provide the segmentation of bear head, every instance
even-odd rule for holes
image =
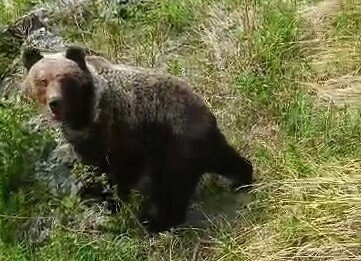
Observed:
[[[88,126],[92,120],[94,111],[95,88],[92,76],[86,65],[85,56],[85,51],[81,46],[71,45],[65,50],[65,54],[44,57],[39,50],[31,47],[25,48],[22,54],[22,62],[27,71],[26,77],[24,83],[24,93],[27,98],[36,102],[50,114],[53,120],[62,123],[75,130],[80,130]]]

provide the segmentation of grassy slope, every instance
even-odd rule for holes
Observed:
[[[250,155],[256,166],[259,184],[254,191],[255,200],[240,211],[236,221],[219,220],[205,231],[190,230],[165,234],[153,239],[145,237],[141,230],[127,229],[125,234],[107,233],[97,234],[71,229],[65,224],[59,224],[52,233],[50,241],[38,248],[32,248],[26,243],[8,245],[0,242],[0,260],[21,260],[199,260],[284,260],[304,260],[313,259],[342,260],[361,257],[361,227],[360,223],[361,203],[360,191],[361,147],[361,112],[347,108],[337,109],[316,99],[305,86],[316,85],[319,81],[359,72],[360,54],[338,57],[339,52],[333,55],[334,59],[340,58],[342,62],[328,62],[323,58],[321,51],[333,52],[332,47],[356,49],[360,46],[361,26],[360,4],[350,0],[318,31],[297,13],[306,2],[283,4],[272,1],[254,6],[248,1],[214,0],[158,0],[158,4],[142,7],[125,21],[120,22],[111,16],[110,9],[94,8],[80,18],[67,19],[63,21],[63,32],[69,40],[83,43],[94,49],[101,51],[110,59],[136,65],[156,67],[186,78],[198,92],[202,93],[213,108],[222,127],[230,142]],[[314,65],[316,56],[322,63],[322,70]],[[81,219],[81,214],[69,207],[76,218]],[[15,122],[22,120],[14,117]]]

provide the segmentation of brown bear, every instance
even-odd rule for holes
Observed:
[[[231,180],[234,186],[244,186],[253,184],[253,168],[249,160],[240,156],[227,142],[217,125],[216,119],[200,95],[194,93],[185,81],[172,75],[155,71],[150,69],[114,64],[101,57],[86,55],[84,49],[77,45],[71,45],[61,54],[44,58],[38,50],[30,47],[23,50],[23,63],[27,70],[24,88],[27,97],[40,103],[54,120],[60,123],[64,134],[83,162],[96,167],[107,174],[113,184],[117,184],[119,195],[126,195],[143,180],[141,190],[144,196],[141,218],[149,232],[160,232],[181,224],[184,220],[193,193],[203,173],[217,173]]]

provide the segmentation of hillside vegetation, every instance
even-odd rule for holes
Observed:
[[[238,204],[236,218],[210,218],[205,228],[182,229],[150,237],[136,224],[133,213],[137,200],[117,216],[108,216],[104,222],[107,229],[90,228],[89,220],[105,218],[88,211],[86,206],[75,197],[53,198],[42,185],[32,181],[36,171],[35,162],[42,157],[53,137],[51,131],[31,133],[23,130],[23,124],[36,112],[30,106],[4,103],[0,111],[0,260],[266,260],[361,260],[361,6],[357,0],[252,1],[248,0],[156,0],[122,7],[113,1],[98,1],[84,9],[79,9],[54,19],[67,41],[79,43],[99,52],[112,61],[167,71],[188,80],[196,91],[203,95],[214,111],[222,129],[231,143],[251,158],[256,168],[257,184],[251,193],[253,198],[248,204]],[[17,0],[0,2],[0,23],[6,24],[33,7],[31,0]],[[26,224],[38,217],[48,217],[53,223],[47,239],[39,243]],[[209,182],[205,188],[204,198],[212,202],[222,192]],[[75,176],[84,170],[81,166],[73,171]],[[7,57],[7,50],[0,50],[0,57]],[[3,65],[9,62],[4,58],[0,58]]]

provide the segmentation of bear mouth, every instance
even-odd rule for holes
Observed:
[[[52,118],[54,121],[58,121],[56,122],[62,121],[62,114],[60,110],[59,109],[57,110],[52,111]]]
[[[57,121],[61,121],[61,119],[60,115],[56,114],[54,114],[53,117],[54,120]]]

